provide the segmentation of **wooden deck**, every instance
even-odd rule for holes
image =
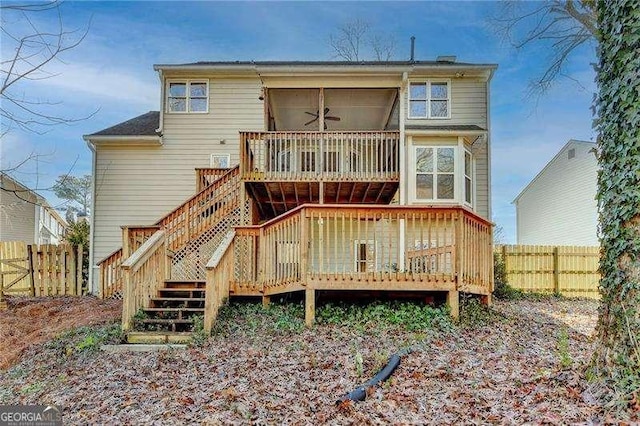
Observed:
[[[259,226],[236,227],[234,241],[234,276],[229,288],[230,295],[259,295],[267,297],[275,294],[304,290],[448,291],[457,299],[457,292],[477,293],[488,298],[493,289],[492,224],[463,207],[434,208],[430,207],[339,205],[304,205]]]

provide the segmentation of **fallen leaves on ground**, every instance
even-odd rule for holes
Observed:
[[[601,406],[589,395],[582,368],[591,355],[593,343],[590,339],[597,316],[597,301],[548,300],[499,302],[495,304],[499,319],[476,327],[457,327],[450,330],[409,332],[392,328],[358,331],[343,326],[323,325],[299,332],[278,332],[266,327],[244,326],[245,318],[236,318],[237,325],[210,338],[205,346],[165,352],[113,354],[98,352],[91,356],[69,356],[60,360],[44,347],[32,347],[20,363],[1,376],[0,383],[0,403],[49,403],[64,407],[64,422],[71,424],[102,423],[203,423],[216,424],[275,423],[279,424],[462,423],[556,423],[596,422],[603,417]],[[336,404],[337,399],[372,377],[392,354],[410,345],[415,351],[405,356],[389,381],[369,391],[367,401]],[[567,353],[561,355],[558,343],[563,334],[568,340]],[[357,353],[362,355],[362,370],[356,366]],[[563,355],[571,364],[563,367],[560,362]]]
[[[112,322],[120,318],[121,310],[121,302],[116,300],[103,300],[92,297],[8,297],[8,309],[0,311],[0,371],[5,369],[18,359],[26,348],[51,340],[62,332],[77,327]]]

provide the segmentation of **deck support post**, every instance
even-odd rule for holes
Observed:
[[[271,303],[271,296],[263,295],[262,298],[262,305],[264,309],[268,308]]]
[[[308,327],[312,327],[315,319],[315,289],[306,288],[305,293],[305,325]]]
[[[457,319],[459,318],[459,292],[456,290],[448,291],[446,301],[449,307],[452,318]]]
[[[491,306],[492,302],[492,295],[490,294],[486,294],[488,295],[480,295],[480,303],[486,306]]]

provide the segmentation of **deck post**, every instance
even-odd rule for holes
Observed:
[[[481,303],[486,306],[491,306],[492,300],[492,295],[490,294],[486,294],[488,295],[481,295],[480,298]]]
[[[456,290],[448,291],[446,301],[449,307],[452,318],[457,319],[459,318],[459,292]]]
[[[315,319],[315,289],[306,288],[305,293],[305,325],[308,327],[312,327]]]
[[[262,298],[262,305],[264,309],[268,308],[271,302],[271,296],[263,295]]]

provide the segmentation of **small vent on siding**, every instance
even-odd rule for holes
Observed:
[[[572,148],[568,150],[568,158],[569,160],[575,158],[575,148]]]

